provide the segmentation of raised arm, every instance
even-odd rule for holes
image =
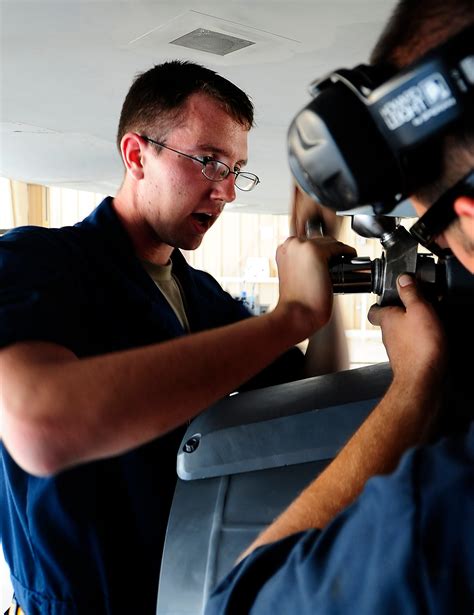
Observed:
[[[116,455],[151,440],[183,423],[254,375],[287,349],[325,324],[331,312],[332,297],[326,262],[333,255],[345,252],[349,248],[331,240],[316,244],[291,238],[279,248],[277,256],[280,278],[280,301],[273,312],[224,327],[141,348],[80,360],[67,349],[50,343],[36,342],[17,343],[0,351],[0,385],[1,431],[4,443],[17,463],[32,474],[45,475],[85,461]]]
[[[305,373],[307,377],[325,374],[348,369],[350,364],[348,347],[344,329],[343,317],[336,297],[334,301],[332,313],[328,323],[309,338],[305,356]],[[338,216],[330,209],[319,204],[295,185],[294,187],[290,213],[290,233],[302,239],[326,236],[338,238],[342,224],[342,218]]]

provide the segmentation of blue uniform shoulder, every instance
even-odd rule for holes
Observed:
[[[413,615],[428,610],[434,614],[470,612],[474,598],[474,525],[467,512],[474,510],[474,494],[472,487],[474,476],[474,423],[467,432],[438,442],[432,446],[413,449],[404,456],[397,470],[391,475],[371,478],[357,501],[335,518],[323,531],[313,530],[287,537],[278,542],[260,547],[234,568],[215,590],[208,603],[206,615],[240,613],[264,615],[273,611],[276,604],[283,613],[381,613],[390,611]]]

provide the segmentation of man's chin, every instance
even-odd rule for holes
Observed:
[[[187,250],[191,251],[196,249],[201,245],[203,238],[203,236],[195,236],[195,237],[185,240],[179,242],[174,246],[183,250]]]

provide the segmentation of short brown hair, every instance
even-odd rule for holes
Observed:
[[[145,134],[151,127],[161,133],[154,133],[155,138],[163,138],[168,130],[177,122],[181,111],[190,95],[199,92],[205,93],[220,103],[231,117],[248,129],[253,126],[253,105],[248,96],[238,87],[215,72],[198,64],[176,60],[157,65],[136,77],[126,97],[122,108],[117,135],[117,145],[119,149],[123,135],[130,131]]]
[[[400,0],[396,6],[392,14],[372,52],[370,60],[372,64],[386,63],[401,68],[413,62],[432,48],[437,46],[463,29],[474,23],[474,7],[473,0]]]

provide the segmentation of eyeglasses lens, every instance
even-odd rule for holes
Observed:
[[[212,181],[222,181],[229,175],[230,171],[226,164],[213,160],[206,163],[203,169],[203,173],[206,178]],[[239,172],[235,177],[235,184],[238,189],[245,191],[250,191],[256,186],[259,180],[255,175],[243,172]]]
[[[249,191],[253,189],[257,185],[258,181],[257,177],[252,174],[241,173],[236,177],[235,184],[240,190]]]

